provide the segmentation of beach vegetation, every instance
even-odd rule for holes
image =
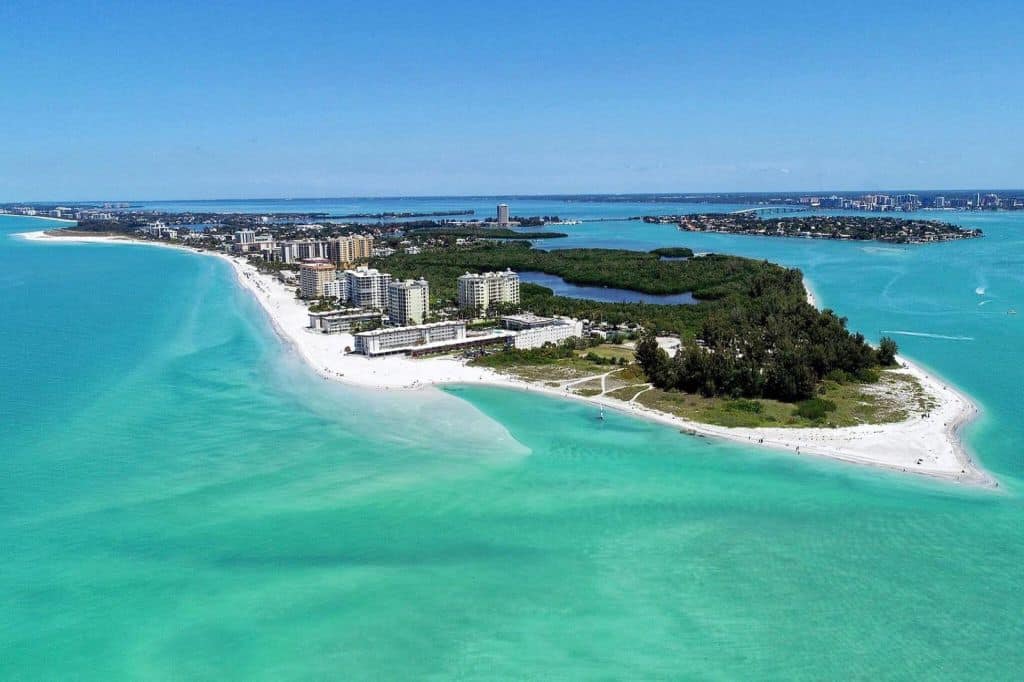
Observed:
[[[798,416],[813,421],[823,421],[829,412],[835,412],[837,407],[835,402],[821,397],[814,397],[798,403],[794,412]]]
[[[884,335],[880,340],[877,352],[877,358],[878,364],[887,367],[896,365],[896,356],[898,349],[896,342],[890,337]]]
[[[662,247],[651,250],[650,252],[660,257],[671,258],[689,258],[694,256],[694,252],[689,247]]]
[[[844,427],[866,424],[898,423],[934,408],[919,381],[910,374],[890,370],[881,372],[879,380],[875,385],[856,382],[840,384],[828,381],[823,384],[825,391],[816,397],[824,403],[820,408],[800,409],[803,404],[762,398],[754,401],[724,397],[711,397],[674,390],[650,389],[638,394],[640,387],[626,387],[606,394],[611,397],[629,400],[636,394],[636,402],[653,409],[697,422],[729,427],[777,427],[796,428],[819,427]],[[761,407],[757,408],[750,403],[757,403]]]
[[[659,347],[652,333],[637,343],[637,359],[652,383],[659,388],[680,390],[709,397],[766,398],[794,402],[813,398],[824,378],[870,380],[879,361],[877,354],[860,334],[850,333],[845,320],[830,310],[819,311],[795,293],[794,282],[800,282],[799,271],[778,269],[757,274],[749,283],[746,297],[732,297],[728,307],[717,307],[707,312],[694,339],[684,342],[672,358]]]
[[[658,253],[605,249],[537,250],[526,244],[485,244],[470,248],[395,255],[375,260],[372,264],[400,278],[423,276],[430,282],[432,295],[442,302],[455,302],[457,278],[467,271],[503,270],[536,271],[556,275],[573,284],[619,288],[653,294],[692,293],[698,304],[688,305],[601,302],[557,296],[548,288],[523,282],[520,287],[520,308],[541,315],[565,315],[611,325],[640,326],[647,334],[636,344],[635,359],[649,381],[657,388],[732,399],[770,399],[794,403],[814,397],[825,378],[866,382],[878,376],[872,372],[896,349],[888,345],[882,358],[860,334],[849,332],[846,320],[830,310],[820,311],[808,303],[801,272],[760,260],[713,254],[676,261],[662,261]],[[542,353],[534,357],[511,351],[487,361],[521,365],[551,357]],[[673,334],[683,341],[673,357],[657,346],[655,334]]]

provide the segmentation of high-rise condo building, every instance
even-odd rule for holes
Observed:
[[[345,271],[343,275],[347,281],[348,300],[354,305],[365,308],[382,309],[387,308],[388,298],[388,287],[391,282],[391,275],[365,266],[361,266],[354,269]]]
[[[336,265],[350,265],[358,261],[372,257],[374,240],[371,235],[349,235],[330,240],[328,245],[329,257]]]
[[[323,294],[325,298],[335,298],[345,302],[349,300],[348,282],[341,272],[342,277],[324,283],[323,288]]]
[[[422,324],[429,315],[429,283],[423,278],[417,280],[393,281],[388,288],[388,316],[391,323],[397,325]]]
[[[496,304],[518,304],[520,299],[518,274],[509,269],[502,272],[489,272],[481,274],[466,273],[458,278],[458,300],[460,308],[484,312]]]
[[[328,261],[323,259],[313,259],[300,264],[300,275],[299,279],[301,296],[308,299],[325,297],[325,285],[336,279],[336,267]]]
[[[330,242],[323,240],[302,239],[280,242],[276,247],[276,259],[281,262],[288,263],[309,259],[330,259]]]
[[[507,204],[501,203],[497,205],[497,221],[498,225],[509,225],[509,208]]]
[[[244,245],[255,243],[256,239],[256,232],[253,230],[240,230],[235,232],[235,242],[239,244]]]

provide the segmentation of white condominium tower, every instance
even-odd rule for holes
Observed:
[[[314,259],[300,264],[300,291],[303,298],[321,298],[325,296],[325,285],[336,279],[336,267],[328,261],[323,259]]]
[[[429,283],[423,278],[416,280],[395,281],[388,286],[388,313],[389,321],[393,324],[402,326],[412,324],[418,325],[424,323],[429,314]]]
[[[345,271],[343,275],[347,281],[347,289],[349,301],[356,306],[364,308],[383,309],[387,307],[388,299],[388,287],[391,282],[391,275],[365,266],[361,266],[354,269]]]
[[[236,243],[244,245],[255,243],[256,239],[256,232],[253,230],[247,230],[243,229],[235,232],[234,237]]]
[[[509,225],[509,209],[508,205],[504,203],[498,204],[496,209],[497,215],[497,225]]]
[[[338,265],[348,265],[360,260],[372,257],[374,238],[369,235],[350,235],[330,240],[329,248],[330,258]]]
[[[519,294],[519,276],[509,269],[502,272],[489,272],[481,274],[466,273],[458,278],[458,302],[460,308],[484,311],[497,304],[518,304],[520,299]]]
[[[279,242],[276,247],[276,259],[286,264],[308,259],[329,259],[330,255],[329,242],[321,240],[304,239]]]

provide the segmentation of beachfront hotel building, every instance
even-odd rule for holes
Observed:
[[[312,259],[300,264],[299,284],[301,297],[309,299],[325,297],[324,285],[336,279],[336,268],[332,263],[324,259]]]
[[[392,278],[390,274],[380,272],[376,269],[365,266],[361,266],[342,273],[346,281],[347,293],[347,300],[358,307],[383,310],[388,306],[388,289]]]
[[[481,274],[466,273],[458,278],[458,303],[460,308],[485,312],[492,306],[499,304],[518,304],[520,300],[518,274],[509,269],[501,272],[489,272]]]
[[[497,225],[502,226],[507,226],[509,223],[509,208],[507,204],[503,203],[499,203],[496,208]]]
[[[355,352],[370,356],[405,353],[418,349],[449,346],[453,343],[466,339],[466,321],[446,321],[420,325],[387,328],[355,334]]]
[[[391,323],[397,325],[418,325],[423,323],[429,315],[429,284],[424,278],[418,280],[392,281],[388,287],[388,316]]]
[[[309,312],[309,328],[327,334],[348,332],[369,326],[380,326],[382,315],[378,312],[352,308],[318,312]]]
[[[521,350],[542,347],[547,344],[557,345],[570,338],[575,338],[583,336],[583,325],[581,321],[569,318],[545,318],[528,313],[521,315],[510,315],[501,317],[502,327],[516,332],[513,342],[514,347]]]

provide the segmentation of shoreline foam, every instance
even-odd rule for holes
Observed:
[[[136,244],[176,249],[222,259],[231,266],[240,285],[255,297],[278,335],[322,377],[361,387],[406,390],[449,384],[486,385],[578,400],[676,428],[689,434],[721,438],[730,441],[930,477],[984,487],[998,487],[997,480],[976,464],[960,440],[962,429],[980,413],[969,397],[900,356],[902,370],[914,376],[940,404],[926,416],[897,423],[836,428],[729,428],[691,421],[636,404],[599,396],[583,396],[564,390],[515,379],[486,368],[471,367],[453,358],[410,359],[402,356],[374,359],[341,352],[353,342],[350,334],[325,335],[309,331],[307,309],[295,299],[293,291],[243,260],[224,254],[164,243],[111,236],[56,236],[40,231],[19,235],[27,239],[70,242]],[[817,299],[808,285],[808,301],[817,306]]]

